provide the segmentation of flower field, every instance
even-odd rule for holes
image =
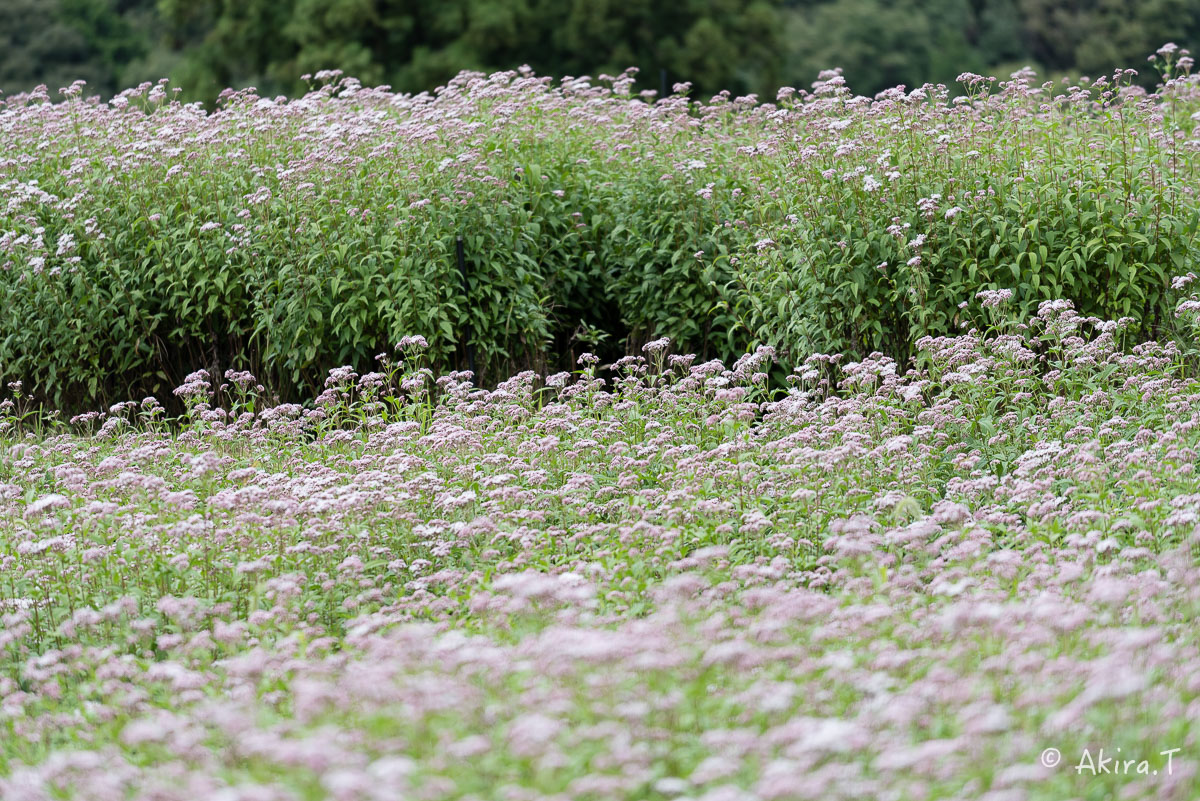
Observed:
[[[1193,801],[1200,796],[1200,215],[1200,83],[1187,52],[1166,44],[1153,58],[1163,82],[1149,93],[1128,72],[1054,84],[1023,70],[1003,82],[964,72],[957,95],[943,85],[854,97],[836,69],[768,101],[635,91],[636,72],[550,81],[531,72],[463,73],[433,93],[407,96],[325,71],[299,99],[229,90],[214,110],[173,101],[165,81],[98,102],[78,86],[0,99],[0,795],[0,801],[446,801],[1100,800]]]
[[[0,799],[156,799],[400,801],[450,799],[1193,799],[1200,795],[1200,567],[1196,532],[1200,511],[1200,387],[1191,361],[1174,344],[1126,344],[1127,324],[1079,316],[1067,302],[1046,302],[1022,325],[1003,321],[1004,291],[976,299],[998,317],[987,331],[924,340],[912,371],[880,355],[859,361],[816,355],[794,370],[786,391],[767,391],[773,352],[763,347],[727,366],[676,354],[660,339],[603,373],[588,353],[573,374],[519,374],[490,391],[473,387],[460,372],[433,380],[422,337],[409,337],[371,373],[334,369],[313,405],[267,404],[253,375],[194,373],[175,391],[189,412],[170,426],[152,400],[77,417],[69,429],[40,430],[12,399],[0,408]]]

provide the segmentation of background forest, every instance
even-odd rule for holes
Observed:
[[[841,66],[853,91],[869,95],[897,84],[950,83],[964,70],[1003,75],[1027,64],[1043,75],[1099,75],[1119,66],[1140,68],[1148,86],[1156,77],[1144,67],[1145,55],[1167,40],[1195,50],[1200,42],[1200,0],[721,0],[410,0],[0,0],[0,91],[10,95],[44,83],[52,91],[82,77],[89,93],[106,94],[167,75],[184,90],[184,99],[211,102],[224,87],[256,86],[263,95],[303,91],[300,75],[336,67],[368,84],[388,84],[398,91],[430,90],[464,69],[509,69],[524,63],[549,76],[616,73],[633,64],[641,69],[639,89],[658,89],[663,68],[671,81],[691,81],[697,94],[754,92],[769,100],[779,85],[809,86],[821,69]]]

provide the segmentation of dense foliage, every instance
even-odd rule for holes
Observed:
[[[952,334],[985,318],[976,290],[1010,288],[1023,314],[1047,299],[1072,299],[1084,315],[1133,319],[1127,336],[1170,338],[1176,294],[1167,279],[1194,266],[1198,251],[1197,84],[1185,52],[1165,46],[1158,57],[1169,78],[1153,95],[1128,84],[1129,74],[1041,88],[1026,71],[1000,83],[968,73],[960,76],[968,95],[953,100],[939,87],[884,92],[874,100],[850,95],[840,74],[825,73],[813,92],[785,90],[770,105],[725,95],[697,104],[681,93],[652,103],[632,93],[632,75],[555,83],[526,73],[462,74],[436,94],[403,95],[323,72],[310,93],[292,100],[227,91],[217,113],[173,101],[169,86],[147,84],[101,105],[73,89],[57,104],[42,94],[14,97],[0,107],[0,129],[9,143],[0,160],[0,380],[17,380],[58,407],[105,403],[170,388],[195,366],[249,368],[286,400],[315,391],[327,370],[343,363],[366,369],[407,331],[427,336],[435,370],[474,365],[481,381],[494,382],[521,368],[564,368],[586,347],[611,360],[655,337],[669,336],[689,351],[728,358],[767,343],[790,365],[815,352],[884,352],[905,364],[919,336]],[[455,262],[461,235],[466,276]]]
[[[563,2],[556,0],[45,0],[0,0],[0,91],[12,94],[44,83],[54,89],[80,77],[105,98],[123,88],[166,75],[185,90],[184,99],[211,102],[224,87],[256,86],[265,97],[302,91],[299,74],[338,67],[370,84],[387,83],[399,91],[431,90],[464,69],[494,71],[530,64],[538,73],[559,77],[616,73],[633,64],[643,69],[639,89],[659,90],[662,69],[671,81],[688,81],[707,96],[723,89],[769,97],[779,85],[808,86],[821,68],[843,66],[854,90],[868,95],[899,84],[949,83],[963,70],[1004,74],[1028,64],[1049,74],[1109,74],[1114,68],[1139,67],[1146,53],[1165,41],[1200,47],[1200,0],[795,0],[677,0],[668,4],[646,0]]]
[[[314,407],[268,404],[250,374],[192,374],[178,390],[190,412],[169,428],[157,402],[128,403],[45,430],[17,399],[0,402],[0,791],[5,801],[320,801],[480,799],[1018,799],[1109,798],[1190,801],[1200,795],[1200,569],[1197,528],[1200,517],[1200,383],[1183,372],[1173,342],[1121,349],[1122,325],[1079,317],[1065,301],[1044,302],[1033,319],[1015,326],[1004,292],[984,292],[998,331],[921,341],[921,369],[907,373],[890,359],[815,358],[795,372],[789,394],[767,394],[768,349],[744,356],[731,368],[672,354],[657,340],[605,382],[588,355],[575,375],[518,375],[488,393],[451,374],[433,383],[413,337],[375,373],[332,370]],[[1179,313],[1194,320],[1200,300],[1186,299]]]

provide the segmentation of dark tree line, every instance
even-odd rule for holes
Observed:
[[[853,91],[867,95],[897,84],[950,83],[963,71],[1005,74],[1029,63],[1044,74],[1102,74],[1120,66],[1140,69],[1146,81],[1154,82],[1144,58],[1167,40],[1195,49],[1200,43],[1200,0],[717,0],[319,0],[0,0],[0,89],[9,95],[45,82],[52,92],[79,77],[87,81],[89,91],[106,95],[140,82],[168,76],[185,89],[185,98],[211,101],[222,88],[254,85],[264,94],[302,92],[301,74],[336,68],[369,84],[386,83],[399,90],[430,90],[461,69],[509,69],[526,63],[545,75],[617,74],[629,65],[641,68],[639,89],[658,89],[660,69],[673,81],[691,81],[699,95],[723,90],[771,97],[778,85],[809,86],[821,68],[842,67]]]

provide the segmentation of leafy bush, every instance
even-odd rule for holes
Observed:
[[[555,344],[566,349],[581,324],[614,334],[667,332],[701,343],[712,331],[717,282],[696,283],[692,253],[710,239],[710,221],[725,216],[693,196],[687,180],[660,182],[680,146],[651,152],[660,136],[686,135],[690,118],[686,99],[650,106],[581,82],[550,90],[547,80],[508,73],[489,77],[465,74],[434,98],[399,96],[336,79],[296,102],[270,101],[248,92],[229,93],[219,114],[168,102],[162,87],[143,86],[101,106],[79,101],[76,88],[57,106],[40,97],[13,98],[1,114],[19,144],[0,165],[9,202],[0,222],[4,257],[0,286],[6,315],[0,325],[0,375],[23,378],[58,404],[159,391],[178,382],[193,364],[250,366],[286,396],[314,387],[329,367],[343,363],[365,365],[409,330],[425,332],[436,365],[463,364],[469,331],[485,376],[498,377],[520,366],[543,363]],[[455,261],[455,241],[463,237],[467,279],[461,280]]]
[[[632,74],[552,83],[527,73],[463,74],[433,95],[399,95],[329,73],[303,99],[260,98],[251,90],[227,92],[217,113],[170,101],[165,85],[143,85],[104,104],[82,99],[77,85],[55,104],[44,93],[10,98],[0,109],[0,125],[11,143],[0,163],[0,304],[0,380],[18,379],[57,406],[78,406],[159,391],[179,383],[194,366],[250,368],[283,399],[307,396],[336,364],[367,369],[406,332],[426,335],[435,370],[467,367],[469,347],[483,381],[493,381],[523,367],[566,368],[583,349],[613,358],[663,335],[702,355],[728,358],[764,342],[794,363],[813,351],[885,352],[904,360],[918,337],[949,333],[981,319],[975,289],[1013,288],[1022,314],[1047,298],[1071,298],[1084,314],[1134,318],[1130,336],[1166,335],[1174,300],[1166,276],[1184,271],[1196,257],[1196,81],[1184,70],[1151,96],[1115,81],[1068,88],[1053,98],[1021,74],[992,93],[983,78],[963,76],[970,95],[952,101],[943,87],[887,92],[873,100],[849,97],[836,73],[825,74],[812,93],[784,90],[775,105],[723,95],[695,104],[685,91],[654,103],[629,95]],[[456,239],[463,237],[465,281],[456,264]],[[1168,69],[1178,70],[1179,53],[1164,49]]]
[[[1033,87],[1028,74],[1018,74],[993,94],[989,78],[961,76],[970,93],[951,102],[944,88],[886,92],[870,104],[849,97],[836,76],[818,88],[816,100],[798,109],[813,121],[793,143],[786,178],[808,189],[779,200],[789,219],[743,265],[741,302],[751,310],[758,335],[796,353],[882,350],[903,361],[921,335],[949,333],[981,319],[976,289],[1014,289],[1020,317],[1030,316],[1042,300],[1071,298],[1085,315],[1137,320],[1134,336],[1168,336],[1174,297],[1168,279],[1196,262],[1198,224],[1195,120],[1188,117],[1180,90],[1196,82],[1173,82],[1155,97],[1126,86],[1127,73],[1051,96],[1052,85]]]

